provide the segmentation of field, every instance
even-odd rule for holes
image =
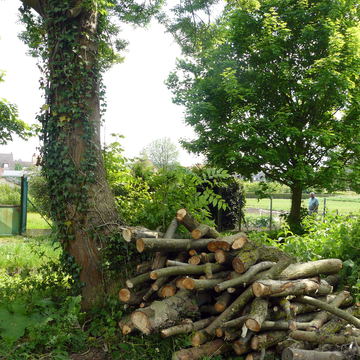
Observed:
[[[51,229],[51,227],[39,213],[27,213],[27,229]]]
[[[320,205],[318,213],[323,215],[324,209],[324,200],[326,213],[336,212],[340,214],[356,214],[360,212],[360,195],[349,196],[340,195],[324,198],[319,198]],[[246,209],[259,209],[270,210],[271,204],[270,199],[263,199],[259,200],[254,198],[246,198]],[[272,209],[275,211],[282,211],[286,212],[290,211],[291,203],[291,199],[272,199]],[[303,200],[301,205],[307,208],[307,200]]]

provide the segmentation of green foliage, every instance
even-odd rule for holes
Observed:
[[[50,195],[48,191],[47,183],[45,177],[42,175],[40,170],[35,166],[30,169],[31,175],[28,181],[28,197],[32,203],[28,202],[28,211],[36,211],[38,212],[47,219],[51,219],[51,199]],[[32,204],[34,204],[35,208],[32,208]]]
[[[360,108],[359,76],[360,58],[358,50],[360,41],[358,20],[359,9],[355,1],[330,3],[325,0],[313,2],[272,0],[259,2],[256,7],[246,7],[241,3],[228,3],[221,19],[215,24],[206,28],[206,34],[215,34],[210,46],[198,48],[191,58],[178,61],[176,71],[169,76],[167,84],[175,95],[174,102],[186,107],[186,123],[195,129],[196,139],[181,142],[191,152],[204,154],[212,164],[226,168],[230,173],[238,173],[248,178],[262,170],[267,178],[289,186],[298,198],[303,190],[309,187],[324,187],[331,189],[335,179],[344,175],[345,166],[358,159],[360,126],[358,120]],[[297,197],[291,212],[293,219],[300,223],[300,202]],[[179,26],[176,32],[186,35],[189,29]],[[195,34],[202,39],[208,38],[200,32]],[[188,44],[185,40],[184,51],[188,50]]]
[[[296,258],[301,262],[323,259],[336,258],[343,261],[343,267],[340,273],[343,280],[344,284],[349,286],[352,290],[353,295],[357,302],[360,298],[360,266],[359,262],[360,248],[358,245],[360,236],[360,216],[342,216],[334,214],[328,214],[325,218],[311,216],[307,216],[303,221],[304,230],[307,232],[301,236],[295,235],[291,232],[288,224],[283,225],[280,230],[278,239],[271,239],[265,232],[261,234],[252,234],[251,237],[257,240],[277,247]]]
[[[16,186],[11,186],[7,184],[0,184],[0,205],[20,205],[21,201],[21,192],[20,187]]]
[[[127,194],[116,197],[121,215],[125,219],[131,224],[141,224],[149,228],[155,229],[163,223],[164,229],[169,224],[175,215],[177,210],[181,208],[185,208],[199,220],[206,221],[212,224],[209,206],[210,205],[225,209],[226,205],[222,197],[213,191],[214,184],[226,186],[223,181],[229,177],[225,170],[207,169],[199,175],[186,168],[178,167],[173,169],[165,171],[159,171],[155,173],[146,181],[134,179],[132,182],[127,184]],[[165,217],[165,223],[162,222]]]
[[[18,111],[17,106],[8,102],[4,99],[0,99],[0,145],[5,145],[9,142],[13,141],[13,135],[16,135],[25,140],[34,135],[31,127],[18,118]],[[4,81],[5,72],[0,69],[0,83]]]

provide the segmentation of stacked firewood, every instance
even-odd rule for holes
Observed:
[[[124,334],[139,331],[147,335],[159,331],[164,338],[175,335],[189,333],[193,347],[180,350],[174,353],[172,359],[198,359],[206,355],[217,355],[232,351],[249,359],[264,359],[267,354],[274,353],[285,359],[350,359],[359,356],[360,333],[356,328],[360,329],[360,307],[353,304],[353,300],[348,291],[335,292],[340,280],[338,275],[343,263],[338,259],[327,259],[304,263],[293,263],[290,255],[274,247],[258,244],[249,240],[242,232],[223,238],[215,229],[198,222],[184,209],[179,209],[166,232],[162,234],[139,227],[123,229],[123,236],[126,241],[135,242],[139,253],[153,253],[152,261],[138,266],[138,276],[128,279],[125,287],[119,291],[119,297],[126,305],[134,308],[133,313],[118,323]],[[175,234],[180,223],[191,233],[187,239]],[[347,351],[336,351],[327,344],[356,344],[346,347]],[[345,328],[350,329],[347,333],[337,334]]]

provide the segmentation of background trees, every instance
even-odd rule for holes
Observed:
[[[344,173],[346,165],[360,154],[359,93],[360,60],[358,49],[360,44],[358,20],[359,10],[355,2],[349,1],[343,3],[322,1],[272,0],[250,7],[228,5],[220,22],[210,30],[217,35],[210,47],[198,47],[190,59],[178,61],[176,71],[169,76],[168,85],[175,95],[174,102],[186,106],[185,121],[194,128],[198,138],[182,142],[189,151],[205,154],[210,163],[223,166],[232,172],[248,177],[262,170],[268,179],[274,180],[290,187],[292,192],[291,220],[296,223],[300,221],[301,191],[310,187],[330,187],[333,180]]]

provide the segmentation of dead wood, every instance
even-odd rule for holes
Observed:
[[[165,252],[156,252],[153,254],[152,263],[152,270],[155,270],[164,267],[167,259],[167,253]],[[176,218],[173,218],[164,236],[164,240],[165,239],[173,238],[175,234],[179,224],[178,220]]]
[[[321,283],[318,278],[313,278],[311,279],[287,280],[260,280],[255,282],[252,286],[255,296],[260,297],[266,296],[277,297],[282,297],[290,295],[308,294],[311,293],[324,294],[328,294],[332,292],[332,287],[322,280]]]
[[[276,264],[273,262],[262,262],[252,266],[246,273],[242,274],[241,274],[234,272],[231,273],[232,277],[232,279],[225,281],[221,283],[215,287],[215,290],[219,292],[224,290],[230,287],[234,287],[242,285],[244,287],[252,283],[252,279],[256,273],[270,268]]]
[[[122,229],[122,235],[123,239],[127,242],[134,242],[139,238],[159,238],[159,233],[155,231],[152,231],[144,227],[138,226],[134,227],[127,227]]]
[[[304,341],[308,341],[312,343],[319,344],[325,343],[330,344],[349,344],[356,341],[360,345],[360,338],[348,335],[344,335],[326,334],[323,332],[312,332],[296,330],[297,331],[290,331],[289,335],[295,340]]]
[[[304,302],[317,307],[323,310],[325,310],[331,313],[344,319],[355,326],[355,327],[360,328],[360,320],[353,316],[347,312],[341,309],[339,309],[331,305],[313,298],[309,296],[302,295],[298,297],[299,301]]]
[[[251,348],[258,351],[274,346],[281,341],[285,339],[288,335],[288,331],[282,330],[278,330],[274,331],[270,331],[262,332],[257,335],[254,336],[251,341]]]
[[[346,359],[345,355],[342,353],[338,351],[328,352],[324,352],[312,350],[305,350],[299,349],[287,348],[283,351],[282,356],[282,360],[339,360]]]
[[[138,305],[143,301],[143,297],[146,293],[148,290],[149,289],[145,289],[141,291],[136,293],[132,292],[128,289],[121,289],[118,294],[121,301],[131,306]]]
[[[213,239],[221,238],[221,235],[218,231],[211,227],[205,224],[200,224],[197,228],[192,231],[191,232],[191,237],[196,240],[202,238],[202,237],[215,238]]]
[[[266,298],[256,298],[252,303],[251,309],[247,319],[245,323],[246,327],[250,330],[256,332],[260,331],[260,329],[262,325],[265,320],[267,313],[269,300]]]
[[[236,255],[232,263],[234,270],[239,273],[243,273],[247,270],[253,265],[261,261],[267,261],[278,262],[281,258],[285,256],[290,259],[290,256],[277,248],[265,245],[259,245],[253,242],[247,242],[240,250],[236,252]]]
[[[226,270],[226,267],[222,265],[218,264],[213,264],[209,263],[211,264],[198,265],[194,266],[193,265],[183,266],[177,266],[164,268],[153,271],[149,274],[150,279],[156,280],[159,277],[163,276],[184,275],[200,275],[205,273],[205,266],[210,265],[210,267],[213,273]]]
[[[189,290],[208,289],[213,289],[215,285],[224,280],[222,279],[207,279],[203,280],[190,278],[187,278],[182,281],[182,284],[185,288]]]
[[[213,321],[214,321],[215,317],[212,317],[204,319],[194,322],[190,322],[186,324],[182,324],[167,328],[160,331],[161,337],[166,338],[171,336],[178,335],[188,333],[199,330],[207,326]]]
[[[137,265],[136,271],[138,275],[140,275],[148,272],[151,271],[151,261],[150,261]]]
[[[197,240],[189,239],[163,239],[160,241],[155,239],[140,238],[136,240],[136,245],[137,249],[140,253],[157,252],[179,252],[188,250],[192,249],[198,251],[203,251],[207,249],[207,245],[210,239],[201,239]]]
[[[195,219],[185,208],[181,208],[183,209],[179,209],[176,214],[176,218],[190,233],[197,228],[200,224],[200,222]]]
[[[211,356],[211,357],[223,354],[227,352],[232,350],[231,344],[226,342],[221,339],[217,339],[195,348],[183,349],[176,352],[172,354],[172,360],[196,360],[204,357],[205,356]]]
[[[214,306],[217,312],[223,312],[228,306],[234,298],[234,296],[233,296],[227,292],[223,292],[223,294],[222,294],[218,297]]]
[[[341,270],[342,266],[342,261],[338,259],[324,259],[322,260],[312,261],[304,263],[298,263],[290,264],[278,277],[279,280],[289,280],[314,277],[321,274],[326,275],[330,275],[337,274]]]

